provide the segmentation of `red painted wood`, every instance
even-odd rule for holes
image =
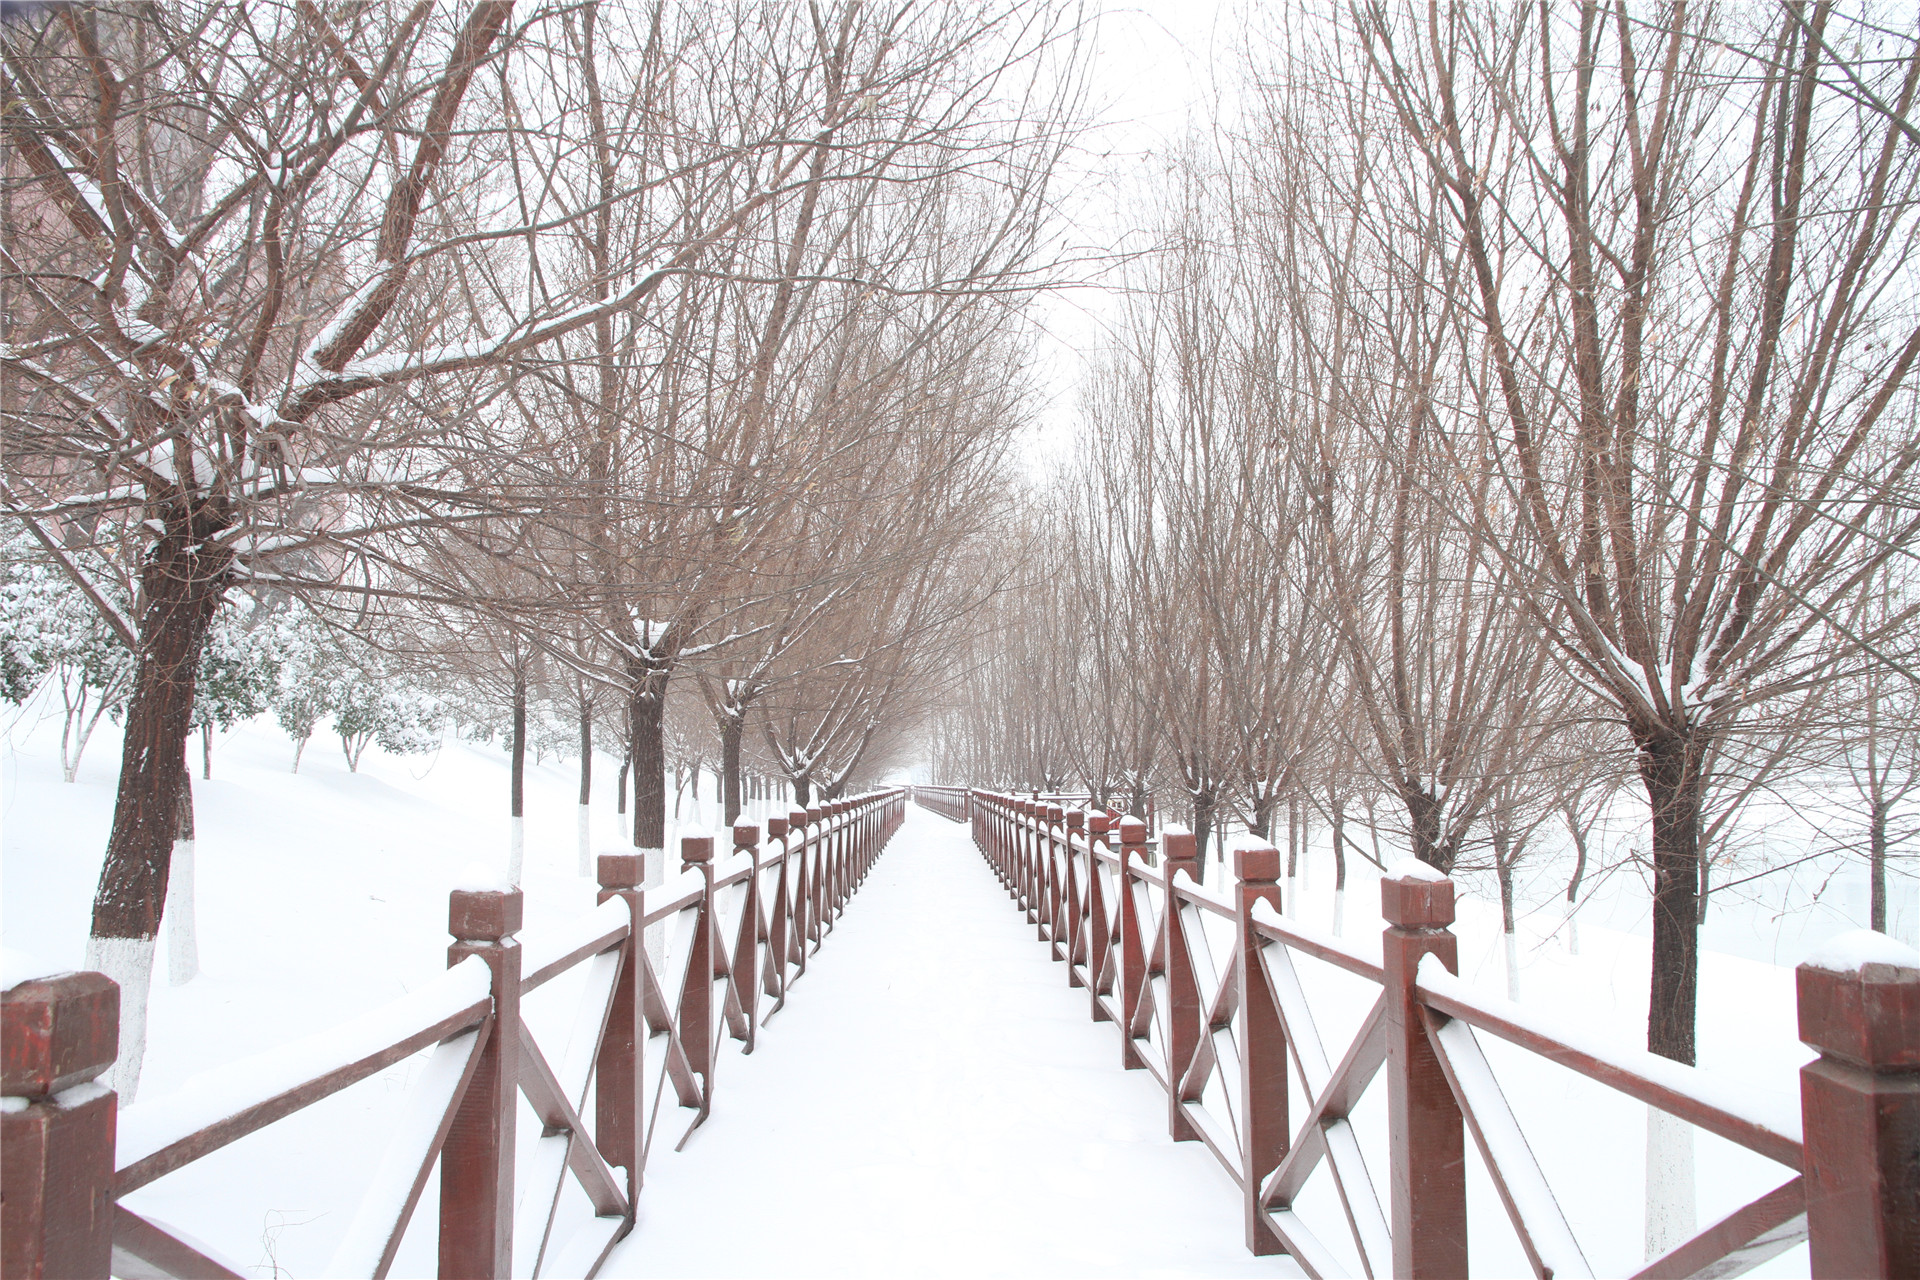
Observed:
[[[1175,1142],[1198,1140],[1200,1136],[1182,1106],[1184,1090],[1181,1083],[1187,1078],[1202,1037],[1202,1009],[1184,916],[1172,887],[1176,875],[1183,871],[1197,879],[1199,872],[1195,837],[1190,833],[1166,833],[1163,845],[1164,865],[1168,892],[1161,916],[1161,936],[1158,948],[1167,978],[1167,1029],[1168,1127]]]
[[[1087,932],[1083,909],[1085,894],[1085,879],[1089,866],[1086,851],[1091,849],[1085,829],[1086,814],[1076,807],[1064,814],[1066,849],[1065,907],[1063,921],[1068,984],[1072,987],[1085,985],[1076,966],[1087,961]]]
[[[1102,857],[1110,851],[1110,817],[1104,813],[1095,813],[1089,817],[1088,900],[1087,914],[1090,1015],[1094,1021],[1111,1021],[1101,997],[1112,993],[1112,983],[1108,977],[1109,955],[1112,946],[1111,909],[1107,904],[1103,878],[1100,871]]]
[[[9,1097],[45,1097],[97,1077],[114,1061],[117,1051],[119,988],[102,974],[85,972],[19,983],[0,998],[0,1088]]]
[[[770,817],[767,823],[767,837],[770,843],[777,844],[777,871],[768,938],[768,962],[763,969],[763,987],[767,995],[775,1000],[775,1011],[784,1000],[788,964],[792,962],[793,938],[792,930],[794,877],[788,838],[788,827],[786,818]]]
[[[690,955],[679,999],[678,1040],[689,1067],[700,1076],[701,1116],[709,1112],[712,1094],[712,1056],[713,1036],[712,981],[715,967],[712,886],[713,838],[692,836],[681,839],[682,870],[696,869],[702,874],[706,886],[695,918]]]
[[[1751,1267],[1786,1250],[1805,1237],[1805,1179],[1796,1177],[1722,1218],[1634,1274],[1631,1280],[1689,1280],[1730,1257]],[[1713,1268],[1716,1275],[1741,1275],[1745,1269],[1731,1270],[1724,1267]]]
[[[1285,1156],[1290,1142],[1286,1037],[1260,951],[1264,943],[1250,923],[1253,905],[1265,901],[1277,912],[1283,907],[1278,883],[1282,857],[1271,844],[1237,849],[1235,855],[1239,1006],[1238,1044],[1241,1054],[1242,1191],[1246,1246],[1254,1255],[1266,1256],[1283,1250],[1258,1199],[1260,1187]]]
[[[640,854],[601,854],[598,859],[599,903],[618,898],[627,905],[630,924],[627,938],[621,944],[621,968],[615,984],[595,1067],[595,1145],[608,1164],[626,1170],[627,1204],[634,1205],[643,1181],[644,1124],[643,1115],[644,1051],[647,1035],[642,996],[644,894],[640,888],[643,872]]]
[[[1796,974],[1800,1038],[1822,1055],[1801,1070],[1804,1159],[1811,1273],[1815,1278],[1920,1276],[1920,970],[1870,962],[1851,972],[1835,972],[1802,964]]]
[[[1124,1069],[1137,1069],[1146,1066],[1134,1043],[1132,1030],[1135,1026],[1147,980],[1147,956],[1132,886],[1135,865],[1144,859],[1147,828],[1139,819],[1126,818],[1120,824],[1121,870],[1117,885],[1121,898],[1119,906],[1120,936],[1118,940],[1121,1006],[1122,1064]]]
[[[458,1108],[441,1154],[439,1275],[494,1280],[511,1275],[514,1207],[514,1163],[518,1082],[521,951],[516,937],[524,914],[521,890],[503,891],[456,890],[450,895],[449,930],[457,940],[449,949],[449,966],[478,954],[492,971],[493,1026]]]
[[[1553,1039],[1491,1010],[1444,995],[1421,991],[1420,1001],[1435,1012],[1463,1019],[1477,1029],[1493,1034],[1631,1097],[1671,1113],[1703,1129],[1794,1169],[1802,1165],[1802,1146],[1790,1136],[1771,1131],[1696,1098]]]
[[[146,1280],[150,1277],[192,1276],[197,1280],[243,1280],[242,1276],[149,1220],[117,1203],[113,1207],[113,1245],[112,1274],[120,1280]]]
[[[1467,1275],[1468,1264],[1463,1122],[1458,1105],[1426,1034],[1415,986],[1416,969],[1424,955],[1436,954],[1449,971],[1458,972],[1457,940],[1447,927],[1455,919],[1452,881],[1386,878],[1381,881],[1383,917],[1389,922],[1382,941],[1386,1007],[1391,1224],[1395,1276],[1414,1280]]]
[[[831,909],[830,866],[826,845],[825,810],[819,806],[810,806],[806,812],[806,824],[808,832],[811,897],[809,908],[810,936],[817,947],[827,931]]]
[[[0,996],[0,1057],[5,1059],[5,1095],[26,1100],[25,1108],[0,1114],[0,1274],[11,1280],[103,1280],[109,1273],[112,1250],[112,1197],[117,1095],[92,1083],[116,1058],[119,994],[116,984],[98,973],[75,973],[18,984]]]
[[[745,1030],[743,1052],[751,1054],[757,1042],[760,947],[762,939],[762,909],[760,899],[759,849],[760,833],[758,825],[741,823],[733,827],[734,850],[753,860],[755,870],[746,880],[740,920],[732,957],[732,982],[744,1016]]]

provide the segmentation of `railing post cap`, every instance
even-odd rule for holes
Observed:
[[[45,1097],[93,1079],[111,1066],[117,1057],[120,995],[117,983],[97,972],[77,972],[28,980],[6,990],[0,998],[0,1090],[8,1097]]]
[[[1078,830],[1084,828],[1087,816],[1084,811],[1076,808],[1066,811],[1064,818],[1066,826],[1071,830]]]
[[[1110,822],[1108,814],[1097,811],[1087,816],[1088,830],[1094,834],[1105,834],[1110,828]]]
[[[449,932],[456,940],[464,942],[499,942],[517,933],[523,924],[524,897],[520,889],[477,889],[455,888],[449,895]]]
[[[681,855],[684,863],[702,863],[710,861],[713,855],[713,837],[705,835],[688,835],[681,838]]]
[[[1129,816],[1121,818],[1119,826],[1120,841],[1125,845],[1136,845],[1145,843],[1148,834],[1146,823],[1141,819]]]
[[[811,821],[808,810],[803,809],[791,810],[788,816],[789,829],[802,829]]]
[[[760,829],[757,823],[736,823],[732,829],[733,840],[736,847],[753,847],[758,845],[760,840]]]
[[[1454,885],[1452,881],[1425,864],[1409,858],[1390,866],[1381,882],[1382,915],[1390,925],[1405,928],[1441,928],[1455,921]]]
[[[823,820],[827,815],[827,809],[822,805],[808,806],[806,816],[808,823],[817,823]]]
[[[615,852],[599,854],[597,858],[597,879],[601,888],[611,890],[620,890],[636,888],[643,882],[643,858],[639,853]]]
[[[1181,830],[1168,830],[1164,832],[1163,851],[1165,858],[1170,861],[1193,861],[1196,857],[1196,838],[1193,832]]]
[[[1062,821],[1064,816],[1064,808],[1058,804],[1047,804],[1046,809],[1046,820],[1052,823],[1058,823]]]
[[[1281,854],[1271,843],[1242,846],[1234,851],[1234,868],[1237,879],[1243,882],[1266,884],[1278,883],[1281,867]]]
[[[768,818],[766,823],[768,839],[779,839],[785,836],[789,828],[789,820],[785,817],[773,816]]]
[[[1882,934],[1860,930],[1841,935],[1822,946],[1796,969],[1799,1038],[1810,1047],[1862,1067],[1903,1070],[1920,1069],[1920,953]]]

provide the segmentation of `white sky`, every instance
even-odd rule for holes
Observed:
[[[1097,119],[1059,188],[1061,201],[1072,222],[1068,242],[1102,252],[1141,247],[1136,231],[1139,197],[1159,157],[1210,116],[1209,103],[1220,90],[1217,80],[1229,75],[1234,21],[1230,8],[1218,0],[1148,0],[1144,3],[1105,5],[1093,24],[1089,109]],[[1044,395],[1028,456],[1031,465],[1041,470],[1064,449],[1071,437],[1082,356],[1105,345],[1107,325],[1119,302],[1113,290],[1096,282],[1053,291],[1035,309],[1043,335],[1033,360]]]

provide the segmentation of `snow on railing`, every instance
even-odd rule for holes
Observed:
[[[1317,932],[1280,913],[1280,854],[1268,844],[1236,849],[1234,885],[1202,887],[1191,834],[1168,829],[1155,869],[1142,820],[973,789],[962,801],[916,789],[922,804],[963,808],[976,844],[1074,987],[1089,990],[1091,1018],[1119,1027],[1123,1067],[1145,1069],[1165,1090],[1172,1138],[1203,1141],[1242,1189],[1248,1248],[1256,1254],[1288,1253],[1310,1275],[1431,1276],[1468,1274],[1465,1144],[1476,1146],[1527,1263],[1540,1278],[1593,1273],[1478,1040],[1484,1032],[1717,1135],[1783,1167],[1787,1179],[1648,1264],[1639,1276],[1737,1275],[1806,1240],[1815,1277],[1905,1274],[1920,1244],[1920,1166],[1913,1140],[1920,1117],[1920,954],[1875,934],[1827,949],[1798,969],[1800,1035],[1821,1056],[1801,1070],[1799,1091],[1756,1092],[1475,990],[1458,978],[1452,881],[1423,865],[1391,868],[1382,883],[1384,929],[1378,951]],[[1294,958],[1308,956],[1370,984],[1377,994],[1316,1015]],[[1386,1078],[1390,1135],[1372,1170],[1349,1117],[1379,1076]],[[1310,1177],[1326,1168],[1342,1211],[1311,1217],[1297,1202]],[[1308,1106],[1304,1121],[1289,1127],[1289,1069]],[[1323,1042],[1320,1027],[1354,1022],[1347,1044]],[[1352,1248],[1336,1250],[1323,1235],[1343,1231]]]
[[[522,938],[519,889],[455,889],[450,897],[450,968],[405,996],[326,1031],[202,1074],[174,1095],[117,1111],[116,1095],[95,1081],[117,1055],[118,987],[91,972],[23,983],[4,992],[4,1170],[0,1273],[9,1276],[237,1276],[212,1247],[134,1212],[116,1198],[421,1051],[428,1053],[326,1274],[386,1276],[432,1172],[440,1170],[439,1257],[442,1276],[593,1275],[635,1221],[634,1208],[666,1095],[694,1113],[680,1143],[711,1113],[719,1052],[729,1036],[751,1051],[758,1029],[777,1011],[903,818],[905,791],[891,790],[826,803],[768,821],[765,847],[757,825],[734,826],[732,847],[716,866],[712,837],[684,838],[679,878],[644,897],[639,854],[608,854],[599,859],[599,906],[575,920]],[[551,1059],[521,1016],[521,1001],[563,973],[584,966],[584,990]],[[563,1239],[554,1234],[562,1189],[571,1173],[595,1216]],[[543,1126],[527,1157],[517,1159],[515,1124],[522,1094]],[[656,974],[643,941],[650,926],[671,934],[663,972]],[[581,1109],[595,1097],[591,1126]]]

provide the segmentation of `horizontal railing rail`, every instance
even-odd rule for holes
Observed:
[[[1537,1277],[1593,1274],[1482,1047],[1483,1033],[1708,1131],[1779,1165],[1786,1179],[1644,1266],[1638,1277],[1736,1276],[1805,1239],[1816,1277],[1908,1274],[1920,1255],[1920,957],[1863,952],[1799,967],[1800,1036],[1821,1055],[1802,1070],[1799,1091],[1741,1092],[1713,1076],[1476,991],[1458,978],[1452,882],[1417,863],[1400,864],[1382,882],[1383,929],[1378,950],[1317,932],[1281,914],[1279,852],[1266,844],[1235,850],[1235,882],[1222,893],[1201,885],[1192,835],[1165,832],[1158,867],[1148,865],[1147,825],[1106,811],[1082,812],[1049,801],[971,790],[966,811],[976,845],[1073,986],[1089,989],[1091,1017],[1119,1028],[1123,1068],[1146,1070],[1166,1091],[1170,1136],[1204,1143],[1242,1191],[1247,1246],[1256,1254],[1287,1252],[1311,1276],[1348,1273],[1323,1233],[1343,1229],[1366,1275],[1418,1277],[1468,1274],[1465,1144],[1473,1142],[1529,1265]],[[1345,1045],[1325,1041],[1294,958],[1301,955],[1345,971],[1375,990]],[[1365,1152],[1350,1120],[1363,1095],[1384,1077],[1389,1124],[1386,1151]],[[1295,1205],[1310,1178],[1325,1165],[1342,1212],[1310,1223]],[[1289,1072],[1308,1104],[1305,1118],[1289,1117]]]
[[[432,1171],[440,1170],[439,1272],[442,1276],[593,1275],[632,1224],[664,1097],[693,1112],[680,1144],[710,1115],[721,1048],[730,1036],[748,1053],[904,818],[905,791],[886,790],[794,811],[766,826],[736,825],[728,857],[716,865],[712,837],[683,838],[681,874],[667,885],[643,893],[639,853],[600,856],[598,907],[577,920],[523,937],[520,890],[456,889],[449,898],[449,969],[402,998],[315,1035],[202,1074],[172,1096],[119,1109],[114,1093],[96,1082],[117,1057],[118,989],[100,974],[79,973],[19,984],[4,993],[4,1174],[0,1269],[6,1276],[236,1276],[244,1273],[206,1246],[120,1202],[123,1196],[418,1053],[429,1051],[325,1275],[387,1276]],[[520,1015],[521,1001],[563,974],[584,967],[585,980],[566,1034],[551,1057]],[[555,1238],[562,1189],[570,1175],[594,1210],[591,1224]],[[543,1126],[528,1158],[516,1160],[515,1121],[522,1094]],[[645,942],[649,928],[670,933],[662,972],[656,972]]]

